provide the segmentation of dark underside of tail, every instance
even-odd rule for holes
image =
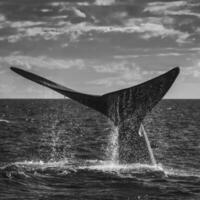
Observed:
[[[133,87],[128,88],[106,94],[102,95],[92,95],[81,93],[71,89],[67,88],[56,83],[34,74],[18,68],[11,67],[12,70],[20,75],[37,83],[43,85],[60,93],[82,104],[100,112],[105,115],[113,121],[114,125],[119,127],[119,161],[122,163],[133,163],[137,162],[144,163],[149,163],[150,161],[148,151],[144,137],[138,134],[141,123],[147,113],[149,113],[155,105],[159,102],[169,89],[173,83],[179,73],[179,68],[177,67],[169,71],[168,72],[148,81]]]

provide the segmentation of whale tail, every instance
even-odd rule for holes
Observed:
[[[177,67],[155,78],[138,85],[124,89],[101,95],[93,95],[81,93],[71,89],[58,84],[42,77],[26,71],[15,67],[11,67],[11,69],[18,74],[39,84],[47,87],[82,104],[100,112],[105,115],[113,121],[115,126],[119,126],[119,158],[120,162],[124,163],[137,162],[145,162],[149,160],[149,156],[145,141],[143,137],[138,134],[141,123],[144,118],[152,109],[162,98],[167,92],[175,80],[179,73],[179,68]]]

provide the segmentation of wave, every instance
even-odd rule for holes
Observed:
[[[185,177],[185,178],[189,177],[200,178],[200,172],[198,171],[189,171],[181,169],[177,169],[165,167],[164,169],[165,173],[167,176],[176,177]]]
[[[86,172],[90,171],[92,173],[101,173],[113,175],[113,174],[121,178],[134,178],[139,176],[146,177],[158,178],[183,177],[193,177],[200,178],[200,173],[195,173],[177,169],[169,169],[165,167],[160,164],[154,165],[142,164],[138,163],[132,164],[119,164],[109,161],[93,160],[89,160],[76,162],[65,159],[66,160],[56,161],[57,162],[51,161],[47,162],[41,161],[26,161],[11,163],[4,166],[0,168],[0,171],[8,175],[8,177],[13,175],[20,174],[20,175],[24,174],[25,176],[30,174],[34,175],[49,174],[55,175],[75,173],[82,172]]]
[[[129,170],[136,171],[146,170],[155,171],[163,171],[161,166],[159,165],[151,165],[138,163],[130,164],[120,164],[108,161],[100,161],[99,163],[91,165],[83,166],[78,167],[81,169],[99,170],[102,171],[131,171]]]
[[[148,169],[154,171],[163,170],[161,165],[151,165],[138,163],[130,164],[119,164],[111,161],[91,160],[82,161],[76,162],[70,161],[67,159],[63,159],[65,160],[55,161],[51,161],[45,162],[41,160],[37,161],[32,160],[28,161],[27,160],[19,162],[15,162],[10,164],[6,166],[4,166],[4,168],[10,165],[16,165],[14,166],[19,167],[30,168],[28,167],[37,168],[43,168],[43,169],[51,167],[58,168],[65,168],[69,166],[73,166],[77,168],[78,169],[88,169],[92,170],[109,171],[127,170],[131,170]]]

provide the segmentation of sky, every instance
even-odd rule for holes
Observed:
[[[38,85],[17,75],[8,68],[11,66],[16,66],[40,75],[73,89],[90,94],[102,94],[116,90],[136,85],[155,77],[179,65],[181,71],[179,76],[165,98],[200,98],[200,0],[182,0],[178,1],[168,0],[67,0],[0,0],[0,98],[62,98],[62,96],[48,89]]]

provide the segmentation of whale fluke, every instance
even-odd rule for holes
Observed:
[[[11,67],[11,69],[18,74],[39,84],[45,86],[62,94],[82,104],[100,112],[105,115],[112,120],[115,126],[118,126],[119,134],[119,161],[122,163],[132,163],[134,162],[147,163],[151,162],[149,156],[144,137],[138,134],[140,126],[146,114],[150,112],[154,106],[158,103],[167,92],[175,80],[179,73],[179,67],[176,67],[169,71],[155,78],[138,85],[124,89],[101,95],[93,95],[81,93],[71,89],[58,84],[35,74],[26,71],[15,67]]]

